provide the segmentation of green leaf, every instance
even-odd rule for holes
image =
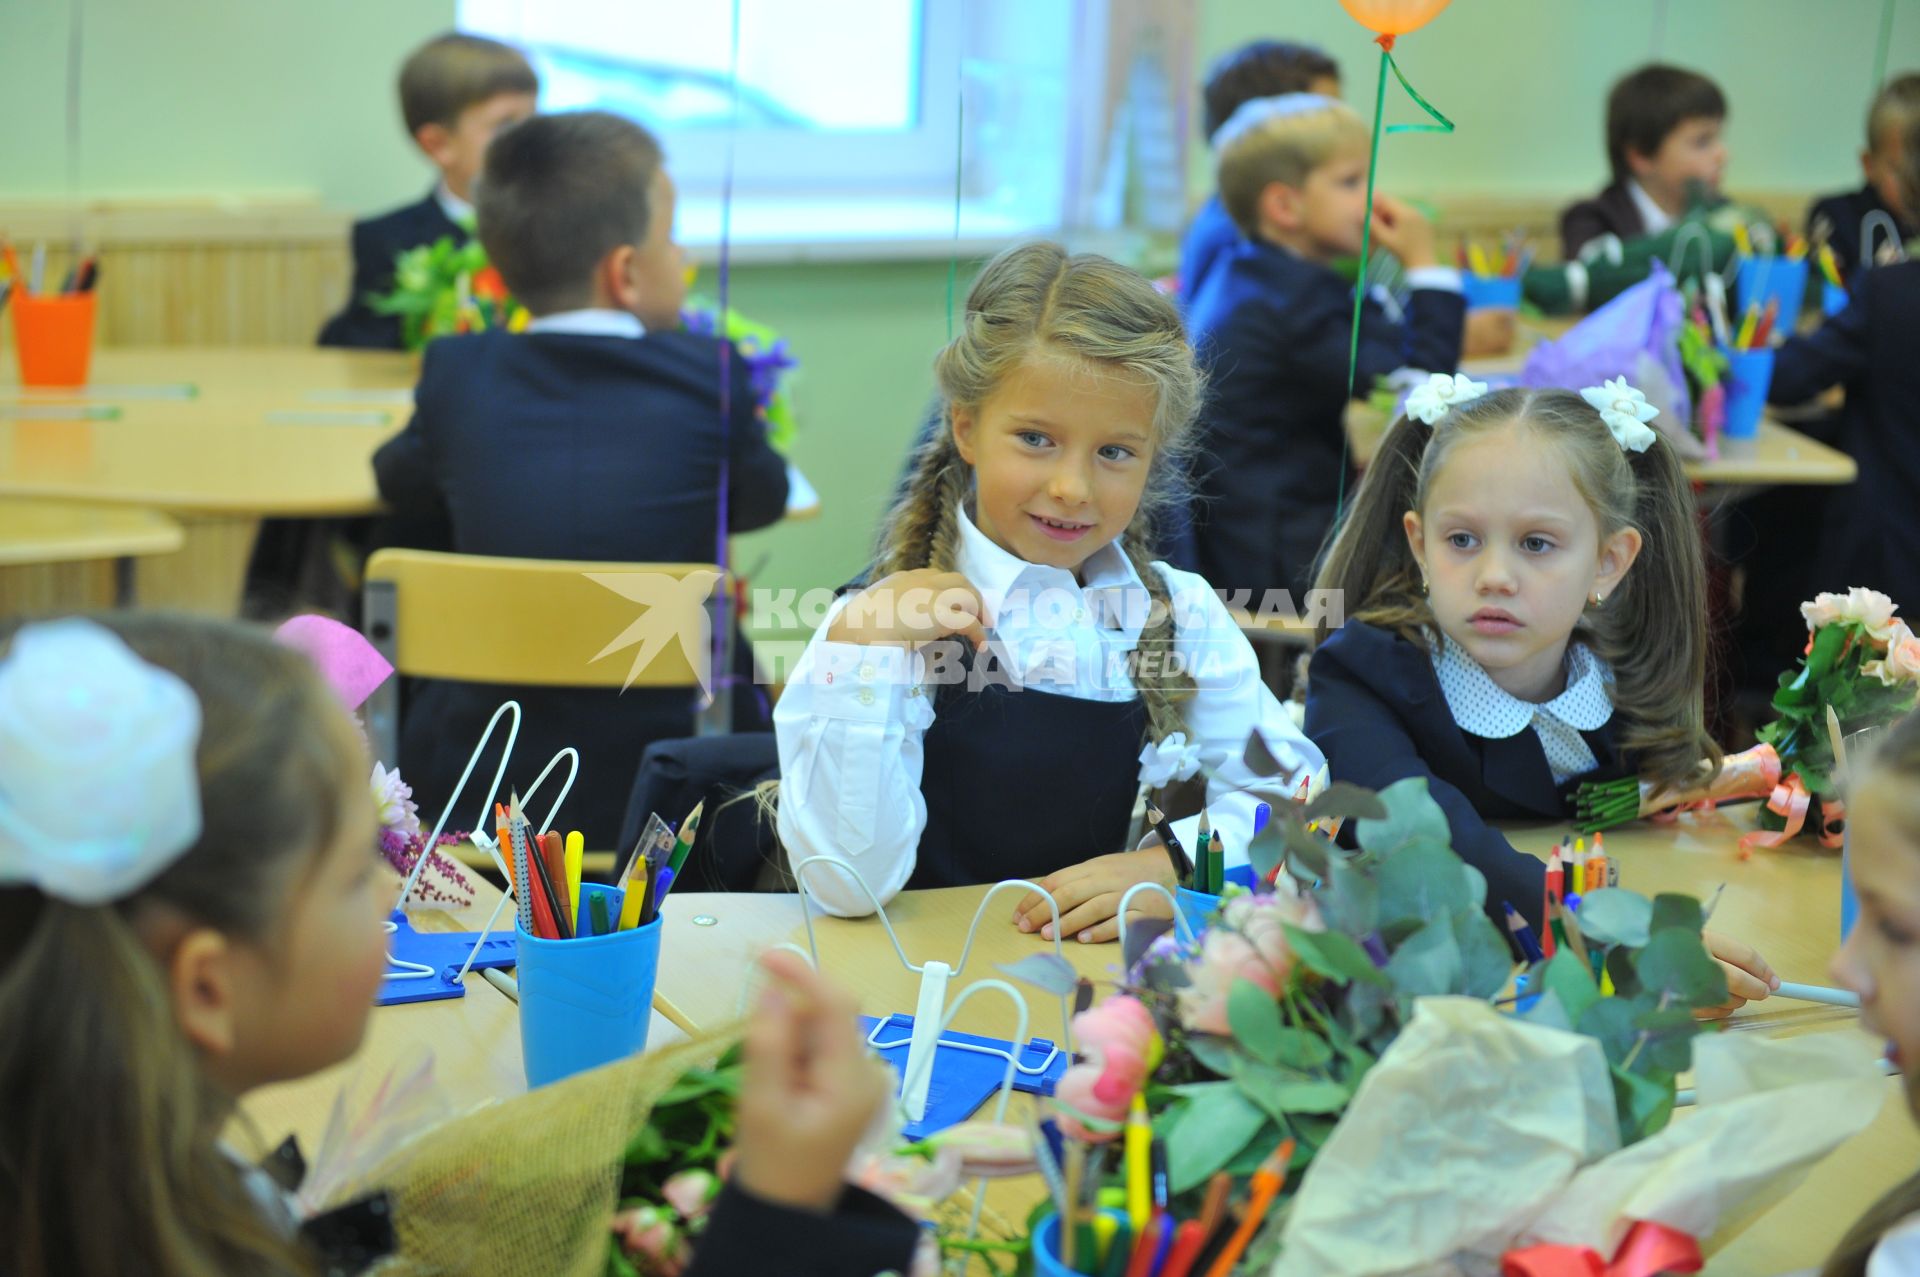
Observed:
[[[1635,1017],[1634,1024],[1647,1038],[1636,1065],[1637,1070],[1643,1062],[1649,1069],[1677,1073],[1685,1071],[1692,1066],[1692,1041],[1701,1030],[1691,1011],[1684,1006],[1670,1006],[1664,1009],[1656,1008]]]
[[[1604,963],[1604,969],[1612,980],[1616,997],[1633,998],[1643,993],[1643,985],[1634,967],[1636,951],[1617,947],[1608,951]]]
[[[1335,782],[1307,803],[1301,815],[1309,822],[1328,818],[1350,820],[1385,820],[1388,816],[1388,809],[1377,793],[1341,780]]]
[[[1635,968],[1647,994],[1666,994],[1682,1006],[1693,1008],[1710,1007],[1724,1003],[1730,994],[1723,970],[1707,953],[1699,936],[1685,929],[1673,928],[1655,934],[1636,958]]]
[[[1286,852],[1286,839],[1273,822],[1269,822],[1251,841],[1248,847],[1248,860],[1258,881],[1265,882],[1272,876],[1273,872],[1284,860]]]
[[[1377,795],[1387,814],[1381,819],[1360,819],[1356,833],[1360,845],[1371,853],[1384,854],[1411,843],[1425,841],[1450,846],[1451,832],[1444,812],[1430,795],[1425,777],[1409,777],[1394,783]]]
[[[1383,922],[1412,918],[1425,921],[1466,909],[1480,910],[1485,900],[1485,878],[1465,865],[1444,841],[1420,841],[1405,844],[1385,854],[1373,874],[1379,890],[1379,913]]]
[[[1584,936],[1605,945],[1625,945],[1631,948],[1639,948],[1647,944],[1650,931],[1652,905],[1646,898],[1623,888],[1602,888],[1582,896],[1575,918]]]
[[[1266,1094],[1267,1103],[1273,1108],[1288,1114],[1337,1114],[1342,1112],[1351,1098],[1351,1092],[1343,1083],[1327,1080],[1305,1080],[1280,1084]]]
[[[1329,927],[1350,936],[1364,936],[1373,933],[1377,927],[1379,908],[1379,888],[1370,876],[1355,866],[1348,856],[1336,853],[1332,857],[1323,887],[1316,895],[1316,900]]]
[[[1295,1069],[1310,1070],[1322,1068],[1331,1063],[1334,1051],[1326,1040],[1304,1029],[1286,1028],[1281,1030],[1278,1042],[1278,1064]]]
[[[1656,1078],[1639,1073],[1628,1072],[1616,1066],[1611,1068],[1617,1109],[1623,1144],[1636,1143],[1663,1129],[1671,1117],[1675,1096],[1672,1077]]]
[[[1599,998],[1599,991],[1592,978],[1590,969],[1569,952],[1559,952],[1538,970],[1539,988],[1556,996],[1569,1020],[1576,1025],[1585,1013]]]
[[[1342,983],[1361,982],[1387,987],[1390,982],[1388,976],[1379,969],[1361,946],[1348,936],[1334,931],[1310,932],[1288,923],[1282,923],[1290,950],[1310,969],[1328,978]]]
[[[1672,893],[1661,893],[1653,898],[1649,931],[1656,932],[1677,927],[1699,934],[1704,924],[1702,903],[1694,896]]]
[[[1448,917],[1441,917],[1416,932],[1390,958],[1386,970],[1396,992],[1402,999],[1458,993],[1464,982],[1463,958]]]
[[[1312,883],[1323,878],[1328,874],[1330,843],[1320,835],[1309,830],[1295,809],[1278,812],[1268,826],[1269,830],[1278,827],[1285,842],[1290,866],[1296,878]]]
[[[1243,762],[1254,775],[1262,777],[1272,777],[1284,774],[1289,770],[1274,758],[1259,729],[1255,728],[1249,734],[1243,754]]]
[[[1573,1031],[1573,1022],[1557,993],[1549,989],[1519,1017],[1528,1023],[1569,1032]]]
[[[1462,955],[1463,973],[1462,993],[1471,997],[1492,998],[1507,984],[1513,963],[1508,945],[1483,911],[1474,909],[1452,914],[1454,938]]]
[[[1126,934],[1126,942],[1123,952],[1123,968],[1129,972],[1133,971],[1155,941],[1175,928],[1175,922],[1169,918],[1148,917],[1129,923]]]
[[[1155,1121],[1156,1131],[1164,1136],[1167,1149],[1170,1190],[1177,1195],[1200,1184],[1239,1153],[1266,1124],[1266,1115],[1229,1080],[1179,1088],[1187,1097],[1184,1103]]]
[[[1188,1050],[1197,1063],[1222,1078],[1232,1076],[1240,1061],[1240,1056],[1234,1049],[1232,1040],[1207,1034],[1192,1034],[1187,1037]]]
[[[1639,1036],[1639,1031],[1634,1025],[1635,1018],[1654,1006],[1653,1000],[1644,997],[1629,1000],[1616,997],[1598,999],[1574,1020],[1579,1034],[1596,1039],[1601,1045],[1610,1064],[1619,1065],[1627,1058]]]
[[[1272,996],[1250,981],[1240,978],[1231,986],[1228,998],[1228,1020],[1235,1039],[1239,1046],[1255,1058],[1269,1064],[1278,1064],[1281,1046],[1280,1035],[1284,1027],[1277,1002]]]
[[[1079,972],[1062,957],[1051,952],[1037,952],[1029,954],[1013,963],[996,964],[998,970],[1014,979],[1034,986],[1058,997],[1073,993],[1079,979]],[[1131,941],[1133,928],[1129,927],[1129,937]]]

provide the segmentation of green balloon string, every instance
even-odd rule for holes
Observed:
[[[1384,133],[1430,132],[1453,133],[1455,125],[1428,102],[1406,79],[1391,54],[1392,36],[1382,36],[1376,43],[1381,44],[1381,58],[1368,166],[1362,246],[1356,278],[1350,339],[1347,401],[1352,401],[1357,375],[1357,354],[1370,254],[1371,226],[1380,141]],[[1434,121],[1384,126],[1384,102],[1389,69],[1409,96]],[[1335,527],[1339,526],[1344,514],[1345,484],[1349,467],[1350,441],[1343,427],[1341,463],[1338,478]]]
[[[1879,36],[1876,51],[1872,85],[1874,93],[1878,93],[1885,80],[1891,37],[1894,12],[1894,0],[1884,0]]]

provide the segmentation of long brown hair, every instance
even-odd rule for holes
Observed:
[[[1515,388],[1497,391],[1460,405],[1431,426],[1404,415],[1390,427],[1327,553],[1317,586],[1342,592],[1350,618],[1388,628],[1422,646],[1436,627],[1402,523],[1407,510],[1423,511],[1434,479],[1457,441],[1518,423],[1555,443],[1598,523],[1603,541],[1629,526],[1642,533],[1642,550],[1605,605],[1589,607],[1574,631],[1612,668],[1621,747],[1639,773],[1666,788],[1697,783],[1703,758],[1717,774],[1722,752],[1705,730],[1704,705],[1707,654],[1705,562],[1688,482],[1670,446],[1661,441],[1636,454],[1622,449],[1595,408],[1571,391]],[[1315,636],[1316,644],[1328,635],[1324,619]]]
[[[1860,779],[1854,790],[1867,783],[1897,785],[1902,792],[1902,801],[1889,805],[1903,838],[1913,846],[1920,846],[1920,713],[1912,713],[1895,723],[1864,760],[1849,759],[1849,769],[1860,767]],[[1893,1226],[1920,1211],[1920,1173],[1894,1186],[1863,1213],[1845,1235],[1821,1270],[1821,1277],[1865,1277],[1869,1258],[1881,1237]],[[1913,1091],[1908,1088],[1909,1103],[1913,1103]]]
[[[1140,275],[1096,254],[1069,255],[1059,244],[1034,242],[1003,251],[986,266],[969,293],[960,330],[936,360],[935,372],[946,404],[945,419],[919,449],[904,493],[883,524],[877,547],[875,577],[918,568],[952,569],[957,548],[959,508],[972,492],[972,473],[953,440],[953,407],[978,408],[1014,370],[1035,354],[1066,353],[1153,385],[1156,395],[1154,448],[1141,506],[1118,542],[1153,598],[1149,618],[1134,653],[1135,676],[1157,740],[1182,727],[1180,704],[1194,694],[1193,678],[1172,661],[1175,627],[1164,579],[1151,565],[1160,520],[1186,496],[1184,477],[1203,384],[1176,307]]]
[[[307,1273],[311,1261],[270,1223],[217,1140],[232,1105],[209,1082],[176,1023],[161,964],[137,935],[139,921],[157,907],[265,947],[293,892],[337,835],[345,785],[365,785],[365,762],[343,709],[307,659],[250,626],[182,617],[118,613],[97,618],[145,660],[179,675],[196,694],[203,717],[197,755],[203,828],[197,843],[131,897],[95,908],[71,904],[26,887],[0,888],[0,1177],[0,1246],[10,1273],[107,1277],[135,1270],[169,1276]]]

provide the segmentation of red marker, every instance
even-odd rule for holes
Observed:
[[[1162,1270],[1162,1277],[1188,1277],[1191,1269],[1208,1239],[1208,1232],[1198,1220],[1188,1220],[1181,1223],[1175,1231],[1173,1244],[1166,1264]]]

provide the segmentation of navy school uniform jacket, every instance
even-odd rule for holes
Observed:
[[[1455,852],[1486,876],[1489,912],[1506,935],[1502,903],[1511,903],[1537,930],[1543,922],[1544,864],[1515,848],[1488,822],[1501,819],[1566,819],[1569,809],[1566,793],[1574,784],[1624,774],[1611,723],[1582,735],[1599,766],[1562,786],[1555,783],[1537,734],[1531,728],[1503,740],[1470,736],[1455,723],[1427,650],[1388,630],[1351,619],[1316,649],[1309,668],[1305,732],[1325,753],[1332,777],[1376,790],[1408,777],[1422,777],[1448,817]]]
[[[1858,463],[1858,477],[1849,495],[1850,515],[1830,521],[1822,558],[1831,577],[1818,585],[1821,590],[1843,590],[1859,584],[1885,592],[1905,607],[1920,606],[1920,510],[1914,498],[1920,493],[1920,357],[1920,259],[1863,270],[1853,278],[1850,304],[1811,333],[1793,337],[1778,349],[1768,399],[1783,406],[1805,402],[1837,384],[1846,387],[1840,443]]]
[[[326,322],[317,338],[320,346],[398,350],[403,348],[400,318],[377,314],[368,303],[368,297],[389,294],[394,286],[395,259],[403,252],[434,243],[450,235],[463,245],[470,237],[469,231],[449,217],[431,191],[425,199],[374,218],[355,222],[351,231],[353,274],[349,298],[341,311]]]
[[[1196,213],[1182,240],[1179,261],[1179,299],[1183,307],[1190,307],[1205,280],[1219,262],[1244,238],[1217,195],[1208,198]]]
[[[1332,270],[1263,241],[1243,240],[1218,262],[1195,297],[1188,318],[1196,351],[1210,377],[1200,455],[1196,462],[1195,569],[1220,591],[1251,590],[1253,606],[1265,589],[1290,588],[1297,603],[1311,580],[1315,557],[1333,521],[1342,479],[1354,287]],[[1372,296],[1362,311],[1355,394],[1366,398],[1377,378],[1404,366],[1451,373],[1460,356],[1465,309],[1460,293],[1416,288],[1410,295],[1405,322],[1395,322]]]
[[[680,330],[635,337],[495,331],[439,339],[427,346],[412,421],[373,457],[380,491],[405,533],[400,542],[480,555],[634,562],[710,562],[718,560],[719,483],[723,460],[728,474],[728,528],[736,532],[762,527],[782,517],[788,486],[785,462],[767,443],[741,355],[731,356],[730,416],[723,434],[720,416],[720,341]],[[479,686],[423,679],[409,684],[403,716],[400,766],[425,810],[436,812],[449,794],[490,715],[508,695],[520,699],[525,715],[509,778],[525,790],[549,757],[568,744],[581,751],[580,776],[561,819],[597,846],[612,846],[642,751],[655,739],[693,734],[695,706],[690,690]],[[755,688],[736,688],[735,709],[753,705]]]
[[[876,1277],[883,1273],[905,1273],[910,1270],[919,1228],[907,1217],[882,1200],[858,1188],[848,1187],[832,1213],[816,1213],[766,1202],[732,1185],[722,1189],[685,1277],[755,1277],[776,1271],[784,1277]]]
[[[1876,210],[1893,218],[1901,243],[1920,235],[1920,226],[1900,220],[1886,205],[1870,182],[1856,190],[1822,197],[1816,200],[1809,210],[1807,226],[1810,237],[1822,223],[1827,229],[1827,239],[1833,250],[1838,268],[1845,276],[1850,276],[1861,260],[1863,219]],[[1877,231],[1874,238],[1876,249],[1885,244],[1884,231]]]

